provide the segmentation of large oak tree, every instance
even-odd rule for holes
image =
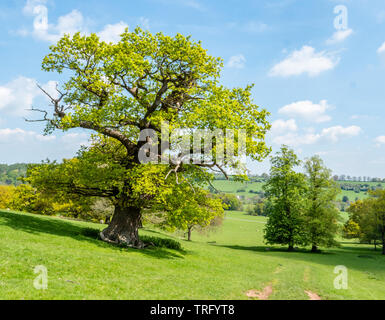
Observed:
[[[111,222],[100,236],[106,241],[141,247],[138,231],[143,213],[147,210],[162,212],[176,212],[175,208],[202,206],[210,210],[217,210],[219,204],[207,194],[202,198],[203,181],[211,178],[209,170],[220,172],[226,175],[228,168],[239,169],[241,164],[232,157],[216,159],[216,139],[211,160],[200,163],[194,163],[180,153],[172,156],[170,164],[142,163],[139,158],[140,151],[148,144],[154,142],[154,137],[139,135],[149,129],[156,131],[159,160],[164,158],[170,146],[163,138],[161,128],[163,122],[169,123],[171,131],[182,127],[193,132],[199,129],[213,130],[238,129],[246,130],[246,156],[258,161],[266,157],[270,151],[264,141],[266,132],[270,127],[267,117],[268,112],[254,104],[251,97],[252,86],[229,89],[220,84],[220,72],[223,65],[221,59],[210,56],[200,43],[180,34],[172,37],[159,33],[154,35],[138,28],[133,32],[125,31],[118,43],[104,43],[95,34],[84,36],[78,33],[73,36],[66,35],[55,45],[50,48],[50,52],[44,59],[42,67],[45,71],[58,73],[67,80],[57,88],[57,95],[45,91],[52,104],[51,108],[33,109],[42,113],[43,118],[31,121],[47,121],[47,135],[55,130],[65,131],[77,128],[88,130],[94,134],[90,146],[81,150],[76,158],[59,163],[50,163],[29,169],[29,181],[35,186],[49,190],[55,190],[87,196],[111,198],[116,209]],[[234,137],[226,137],[226,145],[232,145],[237,151],[241,136],[235,133]],[[154,159],[153,148],[148,148],[145,154]],[[231,148],[226,147],[225,152],[230,154]]]

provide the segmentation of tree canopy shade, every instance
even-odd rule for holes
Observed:
[[[169,197],[184,197],[176,191],[181,183],[187,185],[194,191],[184,195],[197,200],[184,211],[189,213],[196,205],[217,208],[215,200],[201,194],[202,181],[211,178],[208,169],[225,174],[228,167],[239,168],[241,163],[235,161],[227,147],[225,153],[230,157],[216,158],[217,138],[213,143],[211,162],[195,163],[189,160],[178,159],[166,164],[142,163],[139,159],[139,152],[154,139],[142,133],[152,129],[156,134],[158,153],[160,160],[170,150],[170,144],[164,140],[161,131],[162,123],[167,122],[171,130],[181,129],[193,131],[198,129],[215,130],[244,130],[246,142],[245,154],[255,160],[263,160],[270,152],[264,141],[266,132],[270,129],[267,111],[252,103],[251,92],[252,87],[228,89],[220,84],[221,59],[210,56],[200,43],[180,34],[172,37],[159,33],[155,35],[137,28],[134,32],[124,32],[119,43],[102,43],[95,34],[84,36],[78,33],[73,36],[66,35],[55,45],[50,48],[51,52],[43,60],[43,70],[62,74],[69,79],[57,90],[57,94],[45,92],[51,101],[54,110],[32,109],[43,113],[43,118],[35,121],[47,121],[46,134],[56,129],[65,131],[80,127],[94,133],[90,147],[82,149],[75,159],[65,161],[61,164],[51,163],[33,167],[29,172],[29,182],[44,188],[89,196],[110,197],[115,203],[115,212],[109,227],[100,234],[105,241],[123,243],[134,246],[140,246],[137,229],[140,224],[142,209],[151,207],[171,213]],[[238,150],[240,138],[238,133],[225,138],[226,146],[232,145],[234,150]]]

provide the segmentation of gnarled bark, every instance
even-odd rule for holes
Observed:
[[[129,206],[125,206],[124,202],[115,204],[115,211],[111,221],[108,227],[100,233],[101,240],[111,243],[120,244],[124,244],[132,247],[139,248],[144,248],[143,244],[139,238],[138,230],[141,225],[141,209],[136,207]]]

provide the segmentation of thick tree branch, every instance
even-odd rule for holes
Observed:
[[[99,125],[90,121],[80,121],[74,125],[74,128],[79,127],[85,129],[92,130],[110,137],[115,139],[122,143],[126,148],[129,154],[134,154],[137,149],[137,145],[134,143],[120,131],[115,128],[111,128]],[[65,106],[61,105],[61,102],[66,95],[66,93],[63,93],[56,87],[57,92],[59,93],[59,97],[55,98],[51,95],[39,85],[38,86],[46,96],[50,99],[51,103],[54,107],[54,116],[62,120],[66,115],[65,110],[66,110]],[[31,122],[41,122],[45,121],[48,122],[56,128],[59,129],[65,129],[61,124],[60,126],[60,121],[53,119],[48,118],[48,112],[44,110],[36,109],[31,110],[44,113],[44,118],[37,120],[25,120]],[[123,120],[122,124],[126,123],[127,124],[134,123],[127,120]]]
[[[118,194],[117,190],[104,190],[99,188],[91,187],[77,186],[73,183],[64,183],[55,181],[55,185],[66,189],[69,193],[85,196],[105,197],[109,198],[117,196]]]

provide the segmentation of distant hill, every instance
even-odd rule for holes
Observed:
[[[19,178],[25,175],[27,168],[28,164],[22,163],[18,164],[11,164],[13,165],[0,164],[0,185],[18,185],[21,183],[18,178]]]
[[[261,177],[255,177],[246,182],[242,182],[231,180],[216,179],[212,184],[217,191],[227,193],[233,194],[245,200],[250,199],[256,197],[256,195],[263,196],[263,186],[266,181]],[[385,182],[364,182],[342,181],[337,181],[341,188],[341,192],[338,197],[338,200],[341,201],[346,200],[343,202],[352,202],[359,199],[364,199],[368,197],[368,191],[373,190],[377,188],[385,188]],[[210,191],[212,189],[209,187]]]

